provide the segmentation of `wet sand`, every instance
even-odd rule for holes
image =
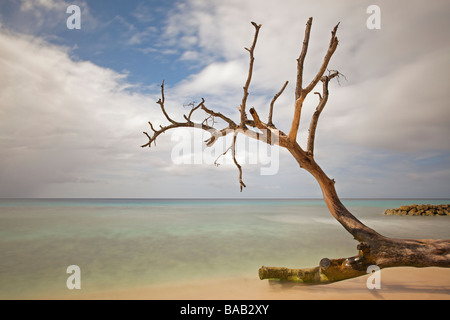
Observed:
[[[167,300],[378,300],[394,300],[398,299],[407,300],[450,300],[450,269],[440,268],[402,268],[381,269],[381,288],[369,290],[366,284],[369,275],[334,283],[323,285],[308,285],[283,283],[275,281],[259,280],[257,276],[250,276],[235,278],[206,279],[201,281],[185,282],[154,286],[85,293],[81,290],[61,299],[97,299],[120,300],[128,299]],[[48,297],[53,300],[59,297]]]

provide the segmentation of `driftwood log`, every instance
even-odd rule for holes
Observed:
[[[338,24],[333,28],[328,47],[318,72],[310,82],[305,82],[303,75],[304,63],[308,48],[313,18],[309,18],[306,25],[305,34],[300,55],[297,61],[297,73],[292,122],[288,135],[281,131],[273,123],[274,104],[289,83],[285,82],[280,91],[274,95],[270,105],[268,119],[265,123],[254,108],[248,110],[252,118],[248,120],[246,104],[253,73],[254,54],[261,25],[252,22],[255,32],[251,47],[246,49],[250,56],[248,77],[243,88],[243,97],[239,107],[240,121],[236,122],[221,113],[208,108],[204,99],[197,105],[193,105],[188,115],[184,115],[184,121],[180,122],[173,119],[168,115],[165,109],[164,81],[161,86],[161,98],[157,102],[169,124],[155,129],[151,122],[149,124],[152,134],[144,133],[149,140],[141,147],[150,147],[159,135],[169,130],[182,127],[199,128],[210,133],[211,137],[206,141],[206,146],[211,146],[219,139],[233,133],[232,145],[224,152],[231,151],[234,162],[239,172],[238,178],[241,191],[246,186],[243,180],[242,168],[236,160],[236,137],[239,133],[271,145],[275,144],[288,150],[302,169],[306,170],[318,181],[326,204],[331,214],[353,237],[357,242],[357,255],[346,258],[323,258],[315,268],[293,269],[274,267],[260,267],[259,274],[260,279],[276,279],[296,282],[319,283],[328,283],[365,275],[368,267],[375,265],[381,268],[405,266],[418,267],[450,267],[450,240],[416,239],[395,239],[386,237],[365,225],[349,212],[341,202],[335,188],[335,180],[329,178],[314,159],[315,134],[319,118],[328,101],[329,95],[328,85],[331,80],[342,75],[337,71],[328,69],[328,65],[339,43],[337,36]],[[323,90],[314,93],[318,95],[319,101],[310,123],[306,149],[302,148],[297,141],[303,103],[307,97],[320,82]],[[203,123],[194,123],[191,119],[192,113],[201,110],[206,114]],[[214,119],[221,119],[227,126],[221,129],[217,128]]]

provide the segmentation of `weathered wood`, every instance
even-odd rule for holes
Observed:
[[[328,99],[328,84],[331,79],[340,75],[338,71],[330,71],[328,76],[323,76],[330,60],[338,45],[338,40],[336,36],[338,25],[333,29],[329,46],[323,62],[317,74],[306,88],[303,87],[303,65],[307,51],[312,21],[311,17],[307,24],[302,48],[297,67],[298,71],[294,110],[294,114],[290,131],[288,136],[274,127],[272,121],[273,103],[286,87],[287,81],[281,90],[272,100],[267,124],[262,122],[254,107],[249,110],[253,120],[248,120],[245,113],[248,91],[252,76],[254,58],[253,54],[261,25],[251,22],[255,28],[254,42],[249,50],[250,56],[249,71],[240,108],[241,121],[238,125],[228,117],[207,108],[203,99],[201,103],[190,111],[189,115],[184,117],[188,122],[178,122],[169,117],[165,109],[164,82],[161,87],[162,98],[157,102],[170,125],[162,126],[160,130],[155,130],[150,121],[149,124],[153,132],[152,137],[144,132],[149,140],[143,147],[150,147],[159,135],[168,130],[181,127],[201,128],[211,133],[211,138],[206,141],[206,146],[211,146],[219,139],[231,133],[234,135],[232,145],[228,150],[232,150],[233,159],[239,171],[239,180],[241,191],[245,185],[242,180],[242,168],[236,160],[235,147],[237,134],[241,133],[251,138],[270,144],[276,144],[287,149],[301,167],[310,173],[316,180],[320,186],[325,203],[332,216],[349,232],[358,243],[357,248],[357,255],[346,258],[323,258],[317,267],[298,269],[262,266],[259,270],[259,278],[264,279],[276,279],[286,281],[309,283],[327,283],[356,277],[366,274],[367,268],[374,265],[383,268],[403,266],[420,267],[450,267],[450,240],[418,239],[396,239],[385,237],[361,222],[352,214],[347,209],[341,202],[335,188],[335,180],[328,177],[314,159],[314,140],[318,119]],[[307,147],[306,151],[301,148],[296,139],[304,100],[320,80],[323,82],[323,95],[319,94],[319,104],[311,120]],[[200,108],[211,117],[217,117],[225,121],[229,126],[220,130],[208,125],[207,118],[201,124],[195,124],[190,120],[192,113]],[[262,135],[259,130],[266,132]]]
[[[240,123],[241,126],[245,127],[246,115],[245,111],[246,109],[246,102],[249,94],[248,90],[251,82],[253,71],[253,66],[255,58],[254,57],[254,52],[256,45],[260,28],[261,28],[261,25],[256,24],[255,22],[251,22],[255,29],[254,39],[252,45],[250,48],[251,49],[245,48],[249,53],[250,55],[249,69],[247,79],[245,84],[243,88],[244,92],[240,107],[241,122]]]

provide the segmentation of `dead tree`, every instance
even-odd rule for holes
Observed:
[[[309,172],[319,183],[326,204],[331,214],[354,238],[358,242],[356,255],[348,258],[323,258],[315,268],[293,269],[263,266],[259,270],[259,279],[277,279],[296,282],[327,283],[357,277],[365,274],[369,266],[375,265],[381,268],[405,266],[416,267],[450,267],[450,240],[418,239],[398,239],[386,237],[365,225],[349,212],[341,202],[336,192],[334,179],[330,179],[316,162],[314,156],[315,133],[320,115],[328,100],[329,94],[328,85],[331,80],[340,76],[339,71],[328,71],[328,65],[338,45],[337,31],[339,24],[332,29],[330,41],[322,63],[317,73],[309,83],[305,81],[303,75],[304,63],[308,48],[313,18],[308,18],[303,44],[297,63],[297,72],[295,93],[294,110],[291,127],[287,135],[274,125],[272,119],[274,104],[289,82],[286,82],[270,103],[269,113],[267,122],[263,121],[254,108],[248,110],[252,119],[247,118],[247,100],[253,72],[254,54],[261,25],[251,22],[255,29],[253,41],[250,48],[244,48],[249,52],[250,58],[248,76],[244,85],[242,101],[239,107],[240,121],[236,122],[221,113],[213,111],[206,106],[204,98],[197,106],[193,105],[188,115],[184,115],[184,122],[173,120],[167,113],[165,108],[164,81],[161,86],[161,98],[157,102],[169,124],[156,130],[150,121],[151,135],[144,132],[149,141],[141,147],[150,147],[156,140],[159,135],[171,129],[182,127],[200,128],[209,132],[212,136],[206,141],[206,146],[211,146],[219,139],[233,133],[232,145],[224,152],[232,151],[232,156],[239,173],[240,190],[245,186],[242,176],[242,168],[236,160],[236,135],[242,134],[269,144],[276,144],[287,149],[302,168]],[[322,93],[316,92],[319,101],[310,123],[306,149],[302,148],[297,141],[303,103],[320,81],[322,85]],[[192,114],[201,108],[206,114],[205,121],[195,124],[191,119]],[[221,119],[228,125],[224,128],[216,129],[214,121],[207,121],[216,118]]]

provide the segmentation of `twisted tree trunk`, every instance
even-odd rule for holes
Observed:
[[[296,282],[317,283],[328,283],[365,275],[369,266],[376,265],[381,269],[391,267],[403,266],[420,267],[450,267],[450,240],[435,240],[429,239],[417,240],[389,238],[381,235],[361,222],[349,212],[341,202],[335,190],[335,182],[326,175],[315,161],[295,145],[287,147],[288,149],[301,166],[313,175],[320,185],[326,205],[335,219],[359,242],[357,246],[358,254],[352,257],[335,259],[323,258],[315,268],[293,269],[275,267],[260,267],[259,272],[260,279],[277,279]]]
[[[358,242],[357,248],[358,254],[352,257],[335,259],[323,258],[315,268],[293,269],[274,267],[262,267],[259,271],[260,279],[278,279],[290,281],[319,283],[332,282],[352,278],[366,274],[368,267],[374,265],[383,268],[401,266],[424,267],[450,267],[450,240],[423,240],[393,239],[385,237],[365,225],[350,213],[341,202],[335,190],[335,181],[326,175],[314,159],[315,134],[320,114],[324,109],[329,97],[328,84],[332,79],[341,75],[338,71],[331,70],[325,75],[331,58],[338,45],[337,31],[339,23],[333,28],[328,48],[318,72],[307,86],[303,86],[303,69],[308,47],[312,22],[312,18],[308,18],[301,52],[297,62],[297,73],[294,109],[291,127],[288,136],[273,124],[273,110],[276,99],[282,94],[288,83],[287,81],[271,101],[267,123],[263,122],[254,108],[249,110],[253,120],[248,120],[246,112],[246,103],[253,72],[254,52],[261,25],[251,22],[255,29],[254,39],[250,49],[246,48],[250,55],[249,72],[244,87],[244,94],[239,108],[240,122],[236,123],[228,117],[206,107],[204,98],[197,106],[193,105],[188,115],[184,115],[185,122],[174,121],[165,111],[164,81],[161,86],[161,97],[158,101],[163,114],[170,123],[157,129],[149,122],[153,135],[144,132],[149,141],[141,147],[151,147],[159,135],[171,129],[182,127],[198,128],[209,132],[211,136],[206,142],[206,146],[210,147],[219,139],[231,133],[234,135],[231,146],[222,154],[224,155],[231,149],[233,160],[239,172],[239,184],[241,191],[245,186],[242,176],[242,168],[236,159],[236,138],[238,134],[243,134],[250,138],[264,142],[271,145],[276,144],[289,150],[300,166],[314,176],[321,188],[326,205],[333,216]],[[319,96],[319,102],[310,123],[306,150],[302,149],[297,140],[302,108],[306,97],[316,86],[320,82],[322,82],[322,93],[313,92]],[[203,110],[208,116],[200,123],[195,123],[190,119],[195,110]],[[221,129],[216,128],[214,118],[218,118],[229,126]]]

